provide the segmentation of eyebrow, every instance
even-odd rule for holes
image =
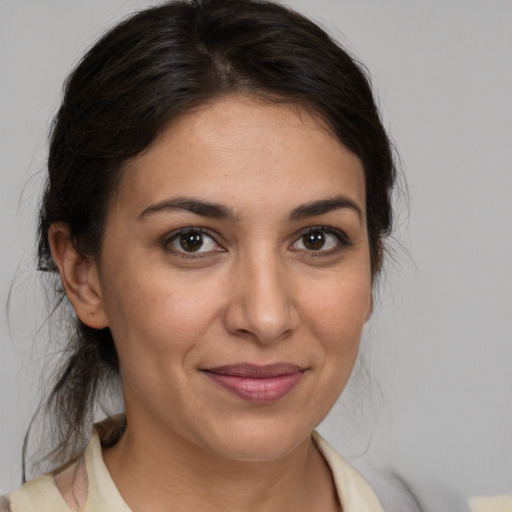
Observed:
[[[220,219],[236,220],[236,216],[231,210],[224,206],[216,203],[190,198],[177,197],[177,198],[167,199],[151,205],[142,211],[137,220],[142,220],[152,214],[167,210],[185,210],[204,217]]]
[[[224,219],[232,221],[236,221],[238,217],[233,211],[221,204],[190,198],[178,197],[164,200],[149,206],[140,213],[137,220],[143,220],[152,214],[168,210],[184,210],[207,218]],[[331,198],[323,199],[303,204],[295,208],[289,215],[289,221],[297,221],[306,218],[325,214],[338,209],[347,208],[354,211],[361,219],[363,214],[361,208],[351,199],[345,196],[336,196]]]
[[[289,218],[292,221],[297,221],[309,217],[321,215],[339,209],[347,208],[354,211],[361,220],[363,216],[362,211],[358,204],[351,199],[345,196],[336,196],[331,198],[314,201],[301,205],[296,208],[290,213]]]

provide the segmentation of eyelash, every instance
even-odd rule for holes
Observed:
[[[215,238],[209,230],[198,227],[187,227],[173,232],[164,238],[163,243],[164,249],[177,255],[185,259],[198,259],[217,252],[225,252],[225,250],[215,239]],[[294,249],[297,251],[303,251],[309,257],[316,257],[329,256],[337,253],[340,251],[353,245],[346,234],[341,230],[332,227],[324,226],[312,226],[300,232],[295,240],[289,247],[304,241],[306,236],[316,233],[320,233],[334,236],[338,242],[334,248],[327,250],[322,250]],[[215,242],[219,249],[212,251],[193,251],[189,252],[172,247],[172,243],[184,235],[196,233],[207,237]]]
[[[316,233],[321,233],[325,235],[331,235],[335,237],[337,241],[336,247],[328,250],[303,250],[308,257],[319,257],[330,256],[339,252],[342,250],[352,246],[353,242],[348,237],[345,232],[336,228],[321,225],[319,226],[312,226],[301,232],[298,238],[290,245],[294,245],[304,240],[306,236]]]
[[[203,228],[197,227],[187,227],[173,232],[164,239],[164,249],[177,255],[185,259],[196,259],[201,258],[213,252],[225,252],[221,245],[216,241],[214,236],[212,236],[211,232]],[[220,249],[216,251],[211,251],[189,252],[171,247],[172,242],[178,240],[181,236],[189,234],[196,234],[196,233],[207,237],[215,242],[215,243]]]

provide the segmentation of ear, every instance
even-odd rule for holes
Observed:
[[[81,321],[90,327],[100,329],[108,327],[108,321],[104,309],[101,286],[96,263],[91,259],[80,254],[76,249],[71,238],[68,226],[62,223],[53,223],[48,232],[49,243],[53,258],[59,270],[61,280],[67,296]]]

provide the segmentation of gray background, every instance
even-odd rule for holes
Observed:
[[[464,495],[512,491],[512,330],[511,323],[512,257],[512,3],[508,0],[383,1],[292,0],[288,3],[322,23],[370,68],[386,124],[398,147],[410,193],[410,215],[401,201],[395,256],[379,292],[375,313],[365,333],[364,369],[359,371],[343,399],[320,429],[334,445],[357,462],[370,459],[377,465],[397,468],[407,474],[443,480]],[[0,492],[18,487],[21,442],[40,384],[37,368],[44,362],[43,353],[33,342],[35,331],[45,318],[40,306],[42,293],[33,266],[33,219],[40,189],[49,121],[58,105],[62,81],[76,60],[104,29],[133,9],[149,4],[143,1],[99,0],[0,0],[0,156],[2,179],[0,187],[2,262],[0,269],[0,303],[5,304],[12,282],[11,333],[4,315],[0,321]]]

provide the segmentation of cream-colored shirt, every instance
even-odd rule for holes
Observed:
[[[493,496],[482,496],[474,497],[469,500],[470,507],[472,512],[512,512],[512,493],[508,494]]]
[[[381,504],[367,481],[339,455],[333,449],[319,434],[314,432],[313,439],[331,470],[341,504],[344,512],[383,512]],[[95,433],[84,453],[85,467],[89,484],[86,505],[82,512],[132,512],[121,496],[112,479],[103,461],[99,436]],[[11,512],[72,512],[62,496],[56,484],[53,476],[46,475],[28,482],[18,490],[7,496]]]

